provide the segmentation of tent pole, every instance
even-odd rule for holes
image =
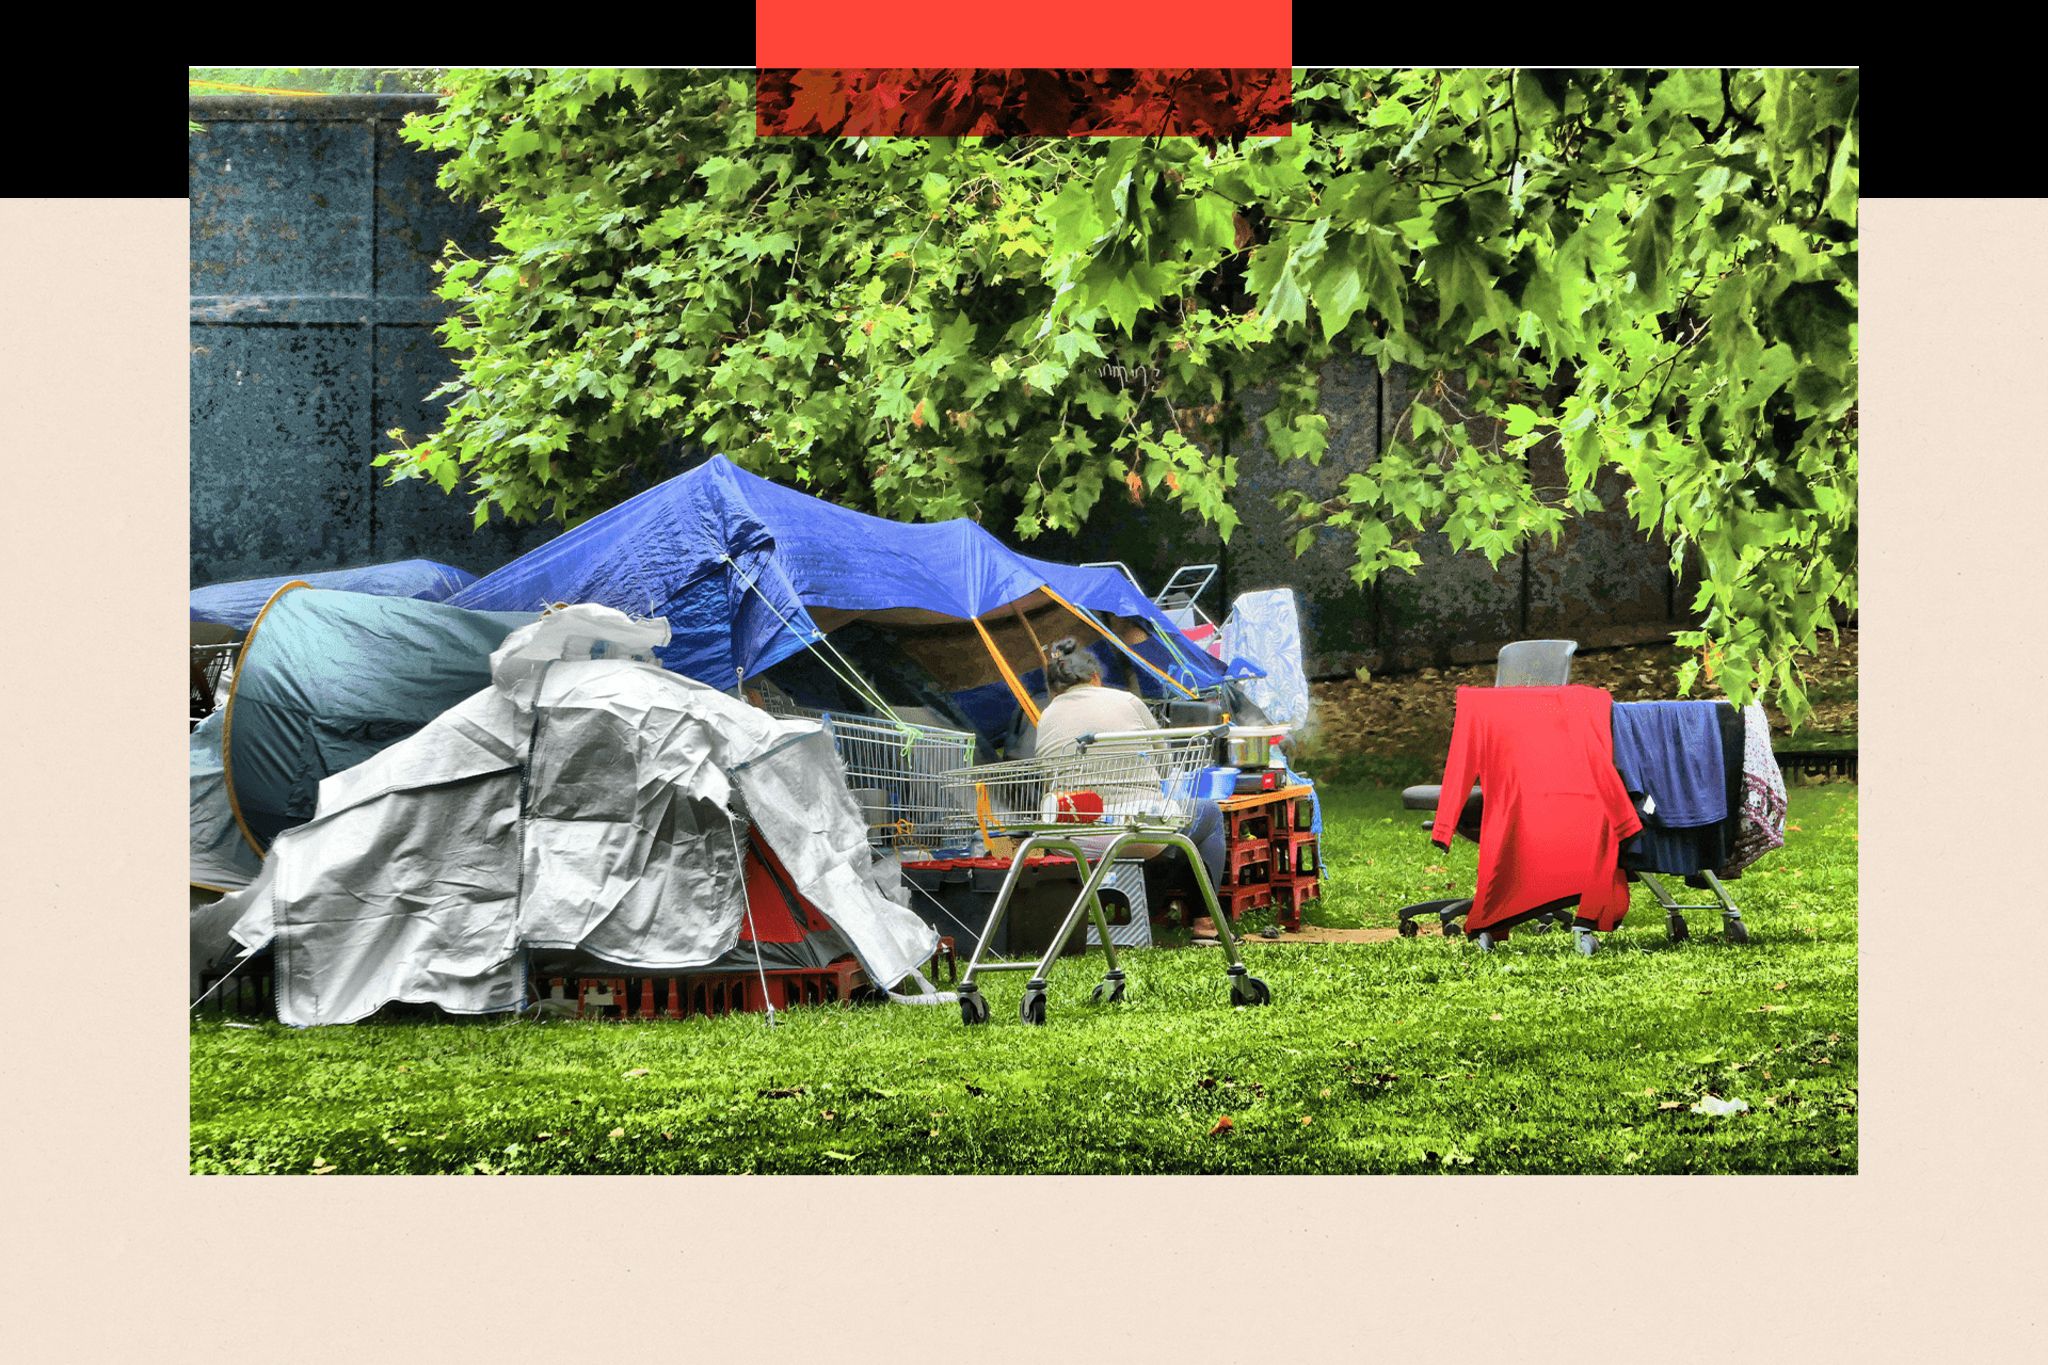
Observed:
[[[1048,585],[1044,585],[1043,590],[1048,596],[1098,633],[1114,647],[1156,677],[1193,700],[1197,694],[1178,680],[1163,672],[1136,652],[1092,616],[1065,599]]]
[[[1043,645],[1020,605],[1021,600],[1011,603],[1011,610],[1031,641],[1034,651],[1041,661],[1047,656]]]
[[[728,831],[736,857],[735,874],[739,880],[749,938],[753,944],[756,967],[763,995],[767,1024],[772,1030],[777,1024],[776,1013],[769,987],[751,907],[751,897],[748,891],[745,856],[740,847],[736,831],[737,820],[728,818]]]

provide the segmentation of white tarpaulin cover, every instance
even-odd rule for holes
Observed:
[[[274,945],[279,1018],[294,1026],[355,1021],[394,1001],[429,1003],[459,1014],[515,1009],[526,995],[524,948],[572,948],[633,971],[672,972],[708,965],[737,946],[746,907],[740,856],[749,826],[779,857],[798,888],[841,932],[874,982],[893,986],[931,956],[936,932],[882,890],[859,813],[828,735],[814,721],[780,718],[634,656],[666,641],[665,623],[641,623],[610,609],[586,605],[561,609],[510,635],[492,657],[493,684],[386,751],[321,783],[315,819],[279,835],[256,883],[222,902],[237,914],[232,937],[249,951]]]
[[[1242,681],[1245,692],[1274,723],[1303,727],[1310,721],[1310,692],[1306,678],[1296,599],[1292,590],[1283,588],[1244,593],[1236,599],[1222,628],[1223,654],[1228,658],[1248,660],[1265,670],[1266,677]]]

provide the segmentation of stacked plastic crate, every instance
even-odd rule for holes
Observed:
[[[1304,905],[1320,896],[1320,858],[1319,835],[1312,831],[1312,797],[1292,793],[1276,804],[1271,838],[1272,860],[1272,881],[1277,917],[1285,927],[1299,929]]]
[[[1223,881],[1217,888],[1220,903],[1234,922],[1247,910],[1274,904],[1274,832],[1280,801],[1265,799],[1240,805],[1233,803],[1223,807],[1225,827],[1225,864]]]
[[[1275,906],[1277,920],[1287,928],[1299,928],[1304,904],[1319,897],[1320,852],[1318,836],[1310,830],[1310,799],[1298,789],[1239,804],[1224,806],[1226,849],[1224,882],[1217,888],[1220,900],[1234,921],[1247,909]]]

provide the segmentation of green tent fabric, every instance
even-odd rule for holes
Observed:
[[[511,631],[536,619],[536,613],[480,612],[417,600],[287,585],[271,599],[250,630],[222,716],[221,750],[225,792],[238,826],[252,845],[264,849],[281,831],[313,818],[320,781],[384,750],[490,683],[490,654]]]

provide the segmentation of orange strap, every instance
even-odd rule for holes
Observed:
[[[1093,629],[1122,653],[1189,698],[1196,698],[1196,693],[1146,660],[1092,617],[1073,605],[1047,585],[1043,585],[1041,590],[1050,598]]]
[[[312,587],[307,581],[294,579],[281,585],[266,602],[252,621],[237,653],[235,667],[227,696],[221,704],[222,715],[221,744],[222,784],[231,812],[241,834],[260,860],[267,856],[267,851],[247,823],[235,794],[230,746],[233,722],[233,707],[249,653],[258,629],[271,609],[291,590]]]
[[[969,617],[995,663],[1001,675],[1027,718],[1035,725],[1039,722],[1040,712],[1019,678],[1004,658],[990,633],[979,617]]]

